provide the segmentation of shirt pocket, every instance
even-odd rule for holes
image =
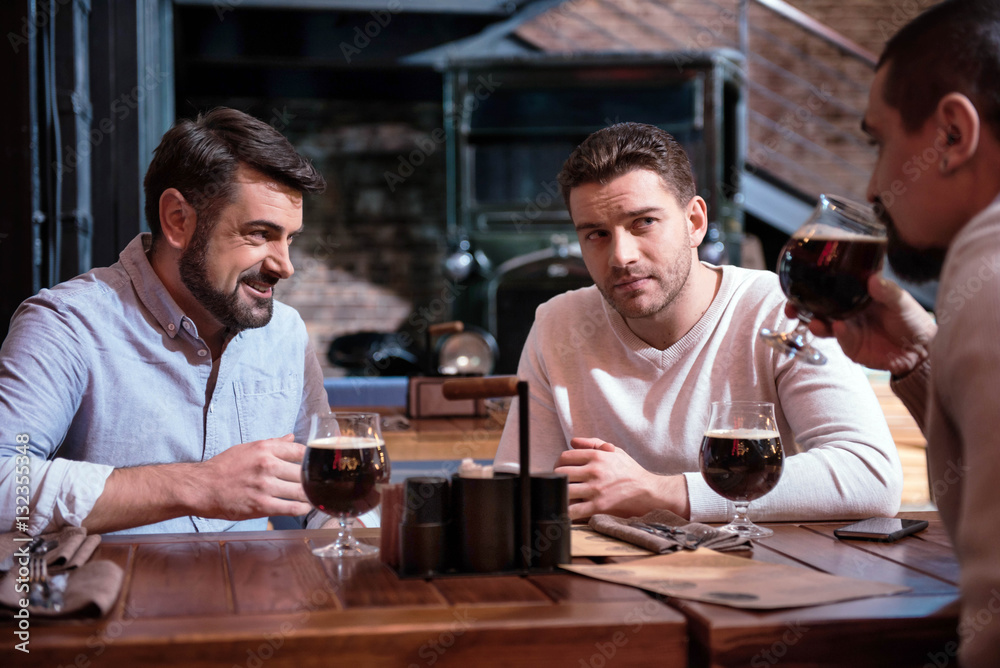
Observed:
[[[291,374],[284,377],[234,382],[235,395],[241,442],[245,443],[260,440],[279,437],[293,432],[301,405],[303,382],[301,377]]]

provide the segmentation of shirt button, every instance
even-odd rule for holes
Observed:
[[[168,324],[168,330],[172,332],[176,330],[176,326],[175,325],[171,323],[172,324]]]
[[[188,321],[184,321],[183,324],[184,329],[190,331],[191,327],[191,325]]]
[[[198,355],[202,357],[206,356],[208,354],[206,350],[202,349],[198,351]]]

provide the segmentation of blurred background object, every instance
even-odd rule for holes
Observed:
[[[858,128],[875,57],[884,43],[914,12],[879,0],[636,0],[616,4],[605,0],[413,0],[397,3],[367,0],[12,0],[0,4],[0,25],[10,44],[0,58],[11,101],[0,109],[8,177],[0,185],[6,206],[0,225],[6,291],[0,299],[2,333],[17,305],[32,293],[95,266],[111,264],[129,239],[143,229],[141,180],[153,149],[172,121],[222,104],[246,110],[278,128],[323,171],[331,187],[306,205],[306,230],[292,250],[297,274],[278,286],[278,297],[301,311],[317,350],[325,351],[336,338],[360,332],[407,334],[420,343],[429,324],[454,319],[485,330],[498,341],[497,372],[512,372],[536,305],[556,292],[588,284],[554,177],[564,158],[591,131],[620,120],[652,122],[674,133],[691,155],[700,193],[708,199],[712,226],[700,255],[710,261],[775,267],[777,249],[808,214],[817,193],[833,191],[860,199],[874,155]],[[926,306],[933,307],[934,285],[911,289]],[[353,373],[321,356],[327,376]]]

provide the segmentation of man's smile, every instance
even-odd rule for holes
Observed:
[[[246,287],[251,296],[261,299],[268,299],[272,297],[273,293],[273,286],[277,283],[277,279],[270,280],[260,277],[246,278],[241,280],[241,285]]]

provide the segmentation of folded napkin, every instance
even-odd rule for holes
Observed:
[[[50,573],[76,568],[86,562],[100,544],[101,536],[97,534],[88,536],[85,527],[67,527],[57,532],[42,535],[43,542],[52,545],[44,555]],[[29,538],[20,532],[0,535],[0,572],[11,569],[11,559],[26,543],[13,540],[17,538]]]
[[[28,613],[41,617],[102,616],[110,611],[118,598],[124,578],[123,570],[114,562],[102,560],[87,563],[100,543],[100,535],[87,535],[86,529],[79,527],[67,527],[59,531],[42,535],[42,544],[48,546],[45,556],[51,588],[62,593],[63,605],[58,609],[29,605]],[[9,617],[22,609],[21,600],[30,598],[27,590],[28,556],[27,543],[23,540],[31,537],[16,532],[0,535],[0,571],[7,571],[0,578],[0,617]]]
[[[656,553],[668,553],[683,549],[706,548],[718,551],[735,551],[752,549],[752,543],[750,539],[700,523],[691,522],[667,510],[654,510],[640,517],[634,517],[626,519],[604,514],[598,514],[591,517],[588,525],[595,531],[638,546]]]

